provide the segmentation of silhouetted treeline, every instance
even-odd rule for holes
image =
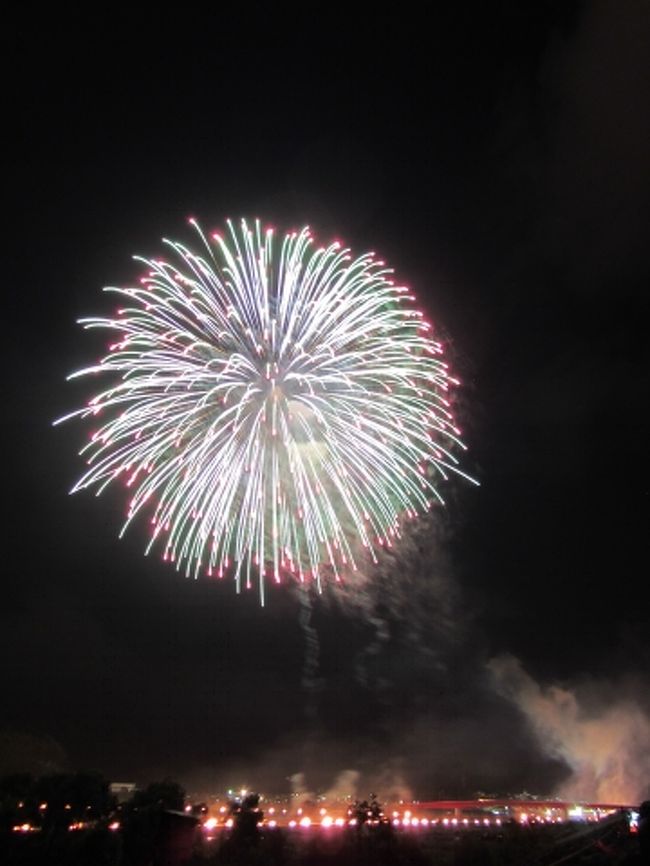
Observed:
[[[71,824],[83,821],[92,821],[110,815],[117,805],[110,792],[109,782],[98,773],[90,772],[80,772],[75,774],[55,773],[36,778],[28,774],[15,774],[0,779],[0,829],[4,831],[18,824],[28,824],[47,830],[52,827],[64,826],[68,828]]]
[[[5,866],[123,866],[174,866],[187,862],[193,854],[198,817],[184,812],[186,793],[178,783],[168,780],[150,783],[145,789],[136,791],[131,799],[120,805],[110,793],[110,783],[99,773],[87,772],[70,774],[58,773],[35,778],[27,774],[17,774],[0,779],[0,865]]]

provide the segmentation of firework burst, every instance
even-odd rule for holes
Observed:
[[[114,317],[80,319],[85,328],[108,330],[116,335],[105,358],[68,378],[100,373],[112,377],[109,386],[66,417],[96,418],[100,425],[81,452],[89,466],[71,492],[93,487],[98,493],[120,478],[132,492],[123,532],[139,512],[149,513],[153,533],[146,552],[158,541],[164,556],[188,575],[233,573],[238,588],[258,580],[263,600],[265,576],[280,582],[285,574],[320,582],[356,570],[359,549],[393,545],[403,522],[442,500],[438,487],[451,471],[463,475],[454,452],[463,447],[450,410],[449,390],[456,383],[409,290],[394,283],[391,270],[369,253],[356,257],[337,242],[317,248],[308,229],[286,234],[277,246],[272,229],[228,223],[227,235],[206,237],[192,219],[200,240],[199,252],[166,240],[171,259],[140,260],[146,269],[137,287],[105,289],[123,296],[123,305]]]

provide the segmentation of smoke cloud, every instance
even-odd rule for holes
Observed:
[[[316,802],[316,795],[307,787],[305,775],[303,772],[297,772],[288,777],[288,779],[291,784],[291,794],[296,798],[298,803]]]
[[[342,800],[348,798],[356,799],[357,793],[357,789],[360,777],[359,771],[352,769],[346,769],[339,773],[330,788],[326,791],[325,796],[327,800]]]
[[[543,687],[524,670],[518,659],[504,654],[487,663],[499,692],[510,700],[522,711],[541,746],[550,757],[562,759],[572,771],[570,777],[559,785],[554,793],[562,798],[629,805],[637,804],[650,795],[650,718],[637,699],[627,696],[624,684],[618,689],[619,697],[612,701],[609,687],[605,684],[585,683],[582,687],[569,688],[557,685]]]

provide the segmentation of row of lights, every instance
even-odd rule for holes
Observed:
[[[393,812],[391,822],[394,827],[452,827],[501,827],[503,822],[500,817],[492,818],[440,818],[417,818],[407,810],[401,818],[399,812]],[[289,828],[308,828],[313,825],[325,828],[333,827],[355,826],[358,822],[356,818],[346,819],[339,817],[335,818],[326,814],[326,809],[320,809],[321,818],[320,822],[312,820],[308,815],[297,819],[291,819],[286,823]],[[564,823],[565,819],[558,816],[531,816],[526,813],[521,813],[518,820],[521,824],[538,823],[547,824]],[[218,818],[209,818],[203,824],[204,829],[208,831],[216,829],[219,823]],[[271,828],[278,826],[277,820],[273,819],[259,822],[258,826],[267,826]],[[226,828],[231,828],[235,822],[229,817],[222,826]],[[597,816],[589,816],[589,820],[598,820]],[[371,825],[377,821],[370,821]]]
[[[492,826],[490,825],[501,826],[502,822],[500,818],[496,818],[493,822],[487,818],[481,819],[459,819],[455,818],[433,819],[410,817],[393,817],[392,822],[394,826],[414,827],[443,826],[447,827],[468,826],[472,824],[476,826]],[[333,827],[356,826],[358,822],[356,818],[346,819],[340,817],[334,818],[329,815],[324,815],[319,822],[312,821],[311,817],[305,816],[297,820],[293,819],[289,820],[287,826],[292,829],[297,827],[308,828],[313,825],[325,828]],[[203,824],[203,828],[207,831],[215,830],[218,826],[218,819],[213,817],[206,820]],[[277,822],[274,818],[263,822],[259,822],[258,826],[267,826],[272,829],[277,826]],[[232,828],[234,822],[232,818],[228,818],[222,825],[226,828]],[[379,823],[374,820],[368,823]]]
[[[26,833],[37,832],[41,830],[40,826],[24,822],[25,823],[15,825],[11,828],[13,832]],[[73,831],[84,830],[89,828],[95,826],[96,822],[88,822],[78,821],[71,823],[68,827],[68,831]],[[108,829],[112,831],[116,831],[120,829],[121,824],[117,821],[114,821],[108,824]]]

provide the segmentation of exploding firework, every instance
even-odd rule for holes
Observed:
[[[76,416],[96,418],[101,422],[82,451],[89,467],[71,492],[94,486],[98,494],[119,478],[133,491],[121,535],[140,511],[149,514],[153,533],[146,552],[158,541],[164,556],[188,575],[233,573],[238,589],[258,579],[263,600],[265,575],[279,582],[285,574],[317,582],[355,571],[360,549],[394,545],[404,521],[442,501],[438,486],[452,471],[464,475],[453,452],[463,447],[450,408],[449,393],[455,381],[409,290],[394,283],[391,270],[369,253],[356,257],[337,242],[317,248],[308,228],[286,234],[278,248],[272,230],[242,223],[208,239],[192,219],[200,240],[199,252],[169,240],[170,259],[139,259],[146,268],[136,287],[106,289],[125,298],[114,318],[95,317],[79,320],[87,328],[104,329],[117,334],[105,358],[68,378],[100,373],[111,376],[111,383],[84,406],[59,421]]]

